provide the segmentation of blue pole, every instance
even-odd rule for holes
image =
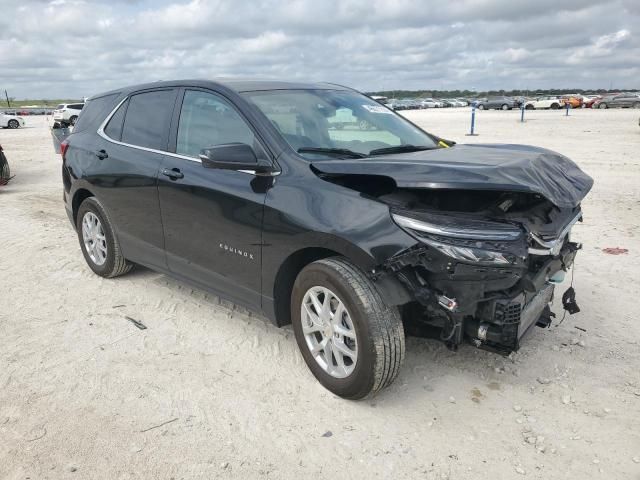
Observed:
[[[570,104],[568,100],[566,102],[566,115],[564,116],[569,116],[569,112]]]
[[[524,101],[521,106],[521,123],[525,122],[524,121],[525,107]]]
[[[466,135],[469,136],[476,136],[478,135],[474,132],[475,124],[475,112],[476,108],[475,104],[472,104],[471,121],[470,133]]]

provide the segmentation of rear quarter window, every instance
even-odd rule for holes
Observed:
[[[119,93],[114,93],[116,94],[107,95],[87,101],[82,110],[74,129],[75,133],[91,127],[97,131],[99,125],[114,107]]]
[[[132,145],[160,150],[167,150],[168,132],[175,101],[176,90],[159,90],[135,94],[130,97],[123,125],[121,141]]]

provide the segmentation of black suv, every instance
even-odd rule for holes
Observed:
[[[516,145],[455,145],[428,133],[379,103],[353,90],[338,85],[247,81],[170,81],[125,88],[90,98],[73,132],[62,144],[64,195],[68,216],[77,230],[81,248],[91,270],[106,278],[127,273],[136,263],[177,277],[263,313],[278,326],[292,323],[298,345],[312,373],[328,390],[347,398],[361,398],[390,384],[397,375],[405,353],[405,329],[433,334],[454,350],[464,342],[505,354],[518,348],[521,337],[533,324],[548,325],[554,285],[571,266],[579,245],[568,240],[572,225],[582,217],[580,202],[592,186],[592,179],[564,156],[539,148]],[[344,117],[353,120],[341,129],[334,126]]]

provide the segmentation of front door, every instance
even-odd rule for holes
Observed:
[[[198,156],[202,149],[216,145],[231,143],[245,143],[252,146],[258,156],[265,155],[252,129],[228,100],[210,91],[186,89],[184,93],[175,138],[175,155],[166,155],[159,177],[159,195],[168,267],[172,272],[210,288],[240,303],[256,307],[261,307],[261,246],[263,209],[266,193],[264,188],[256,188],[258,176],[240,171],[204,168]]]

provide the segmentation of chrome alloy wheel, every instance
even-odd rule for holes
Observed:
[[[99,218],[93,212],[88,212],[83,216],[82,227],[82,235],[85,248],[87,253],[93,262],[97,265],[102,265],[105,263],[107,256],[107,247],[105,234]]]
[[[342,301],[329,289],[319,286],[314,286],[307,291],[303,298],[301,308],[301,323],[307,346],[312,355],[323,370],[334,378],[347,378],[355,368],[358,356],[357,336],[350,315]]]

